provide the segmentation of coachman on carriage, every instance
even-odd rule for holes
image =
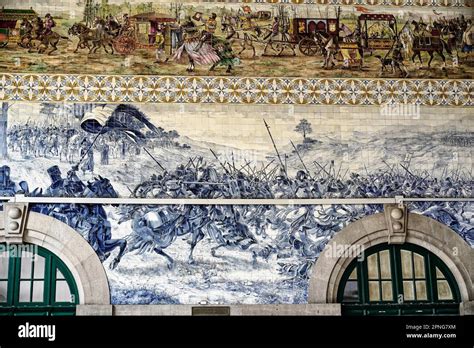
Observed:
[[[31,20],[37,17],[37,13],[32,9],[6,9],[2,7],[0,10],[0,47],[4,47],[10,42],[15,43],[19,43],[23,34],[21,27],[21,20]]]

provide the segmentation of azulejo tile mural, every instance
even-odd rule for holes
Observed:
[[[117,74],[158,75],[166,76],[177,75],[265,77],[340,78],[370,78],[467,79],[473,74],[472,47],[473,33],[472,8],[460,6],[442,8],[426,1],[426,6],[391,6],[366,8],[359,3],[348,6],[337,6],[337,1],[327,5],[305,4],[295,6],[290,4],[190,3],[123,1],[60,1],[47,0],[40,4],[32,3],[30,8],[22,2],[6,1],[0,15],[3,24],[1,39],[0,71],[12,73]]]
[[[38,103],[4,102],[2,106],[1,194],[8,196],[20,193],[37,197],[221,198],[308,198],[393,197],[472,198],[472,147],[474,140],[473,117],[461,107],[414,107],[409,109],[343,106],[266,106],[255,112],[259,106],[227,105],[219,110],[215,104],[140,104]],[[329,205],[139,205],[33,204],[30,209],[53,217],[71,226],[89,242],[105,266],[115,304],[200,303],[306,303],[309,270],[328,241],[339,231],[353,221],[382,210],[382,206],[374,204],[358,205],[337,204]],[[410,202],[410,210],[436,219],[449,226],[469,244],[474,246],[474,205],[470,202],[434,202]]]
[[[0,100],[10,101],[63,102],[128,103],[211,103],[250,104],[305,104],[328,105],[368,105],[405,104],[453,106],[473,106],[474,80],[417,80],[395,79],[331,79],[277,78],[200,77],[146,76],[80,75],[10,74],[0,74]]]

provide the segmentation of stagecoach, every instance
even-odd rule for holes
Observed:
[[[280,40],[273,39],[268,43],[277,51],[280,47],[278,55],[280,55],[284,48],[290,48],[294,51],[296,45],[301,53],[307,56],[314,56],[322,53],[321,45],[317,41],[317,33],[321,34],[325,37],[336,36],[339,31],[339,20],[336,18],[293,18],[292,20],[282,19],[279,25],[280,26],[282,35]]]
[[[164,46],[169,48],[169,54],[175,43],[175,35],[176,19],[168,15],[152,12],[130,16],[131,29],[121,33],[114,41],[114,48],[118,53],[126,55],[131,53],[136,49],[152,49],[156,48],[155,40],[157,32],[158,25],[162,25],[166,28],[163,33],[165,40]]]
[[[291,41],[298,45],[298,47],[301,53],[307,56],[315,56],[319,51],[319,47],[315,40],[315,34],[320,33],[326,36],[337,36],[339,31],[339,18],[295,18],[292,20],[291,33]]]
[[[6,9],[2,7],[0,10],[0,47],[5,47],[9,42],[16,43],[20,42],[21,37],[24,33],[21,31],[20,26],[21,20],[25,19],[30,20],[37,17],[37,13],[32,9],[22,10],[24,9]]]

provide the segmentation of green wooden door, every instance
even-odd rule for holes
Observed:
[[[0,315],[13,315],[18,316],[25,315],[42,316],[65,315],[74,315],[76,306],[79,302],[77,287],[71,273],[64,263],[55,255],[41,247],[29,244],[13,245],[0,244]]]
[[[460,293],[453,275],[443,262],[435,255],[423,248],[411,244],[397,245],[382,244],[368,249],[364,254],[364,258],[352,262],[343,275],[338,290],[338,302],[342,303],[342,315],[440,315],[459,314]]]

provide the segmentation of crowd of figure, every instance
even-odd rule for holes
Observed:
[[[288,48],[295,56],[300,33],[299,28],[293,28],[294,33],[290,34],[290,21],[287,15],[276,16],[265,24],[254,21],[251,13],[236,15],[224,14],[220,19],[221,33],[217,36],[218,26],[217,13],[212,13],[206,18],[199,11],[192,16],[188,15],[182,21],[164,22],[150,20],[147,45],[155,48],[155,63],[165,63],[170,59],[179,62],[188,61],[187,72],[195,71],[195,65],[209,65],[211,71],[221,65],[227,68],[227,74],[240,62],[239,55],[247,49],[253,50],[253,58],[256,54],[255,42],[264,44],[263,55],[268,55],[267,49],[272,48],[274,54],[279,56]],[[410,58],[413,62],[416,56],[422,65],[421,51],[430,54],[429,67],[436,52],[442,60],[444,68],[446,54],[452,58],[454,67],[459,63],[458,52],[472,53],[474,33],[473,21],[462,16],[450,18],[437,16],[426,23],[421,19],[410,19],[397,34],[395,20],[388,22],[375,22],[364,32],[358,27],[351,29],[342,22],[336,35],[325,31],[303,32],[313,39],[324,59],[323,68],[330,69],[337,65],[337,61],[342,59],[344,68],[355,66],[362,67],[367,48],[363,48],[368,40],[384,39],[393,41],[393,45],[384,55],[376,56],[381,62],[381,73],[391,66],[393,74],[398,70],[404,77],[408,76],[408,69],[403,61]],[[86,49],[92,54],[102,48],[108,53],[113,53],[119,37],[125,37],[118,46],[122,46],[126,53],[130,53],[126,46],[134,46],[138,37],[136,23],[126,12],[118,19],[109,13],[105,18],[97,17],[89,24],[80,22],[73,24],[68,31],[69,37],[64,37],[53,31],[56,24],[52,16],[48,13],[44,19],[38,17],[31,21],[24,19],[21,23],[22,36],[18,45],[30,49],[37,48],[41,54],[50,46],[54,52],[60,40],[76,36],[79,40],[75,50]],[[171,35],[172,48],[167,54],[165,48],[165,35]],[[358,48],[347,49],[347,43],[354,43]],[[236,54],[233,49],[238,46],[242,49]],[[35,42],[41,43],[35,46]]]
[[[317,205],[305,206],[289,205],[285,206],[267,205],[169,205],[165,206],[133,205],[124,205],[114,208],[119,218],[118,224],[129,222],[131,233],[125,238],[113,238],[110,217],[102,205],[70,204],[35,204],[32,209],[59,219],[79,231],[89,242],[104,262],[116,248],[120,249],[108,266],[116,268],[125,254],[133,251],[137,253],[154,252],[166,258],[169,268],[173,267],[174,259],[164,251],[179,237],[189,238],[191,248],[188,259],[188,263],[194,263],[193,250],[203,238],[209,238],[213,243],[211,254],[216,257],[218,249],[234,249],[251,253],[255,264],[274,255],[277,259],[281,273],[299,279],[307,277],[309,269],[332,236],[352,221],[383,210],[380,205]],[[456,198],[473,196],[472,177],[460,170],[442,174],[443,178],[434,178],[425,173],[414,173],[406,167],[401,170],[391,167],[384,171],[364,174],[351,173],[347,179],[340,177],[332,167],[321,166],[319,173],[299,170],[293,178],[277,165],[272,170],[270,164],[258,170],[248,164],[238,170],[229,164],[219,163],[222,170],[217,170],[213,164],[206,164],[202,158],[191,158],[186,165],[180,165],[173,171],[165,171],[138,185],[133,192],[133,197],[144,198],[278,198],[393,197],[400,194],[406,197],[445,197]],[[56,165],[47,170],[52,183],[44,192],[38,188],[30,192],[25,181],[17,185],[10,179],[9,167],[1,170],[0,190],[5,195],[20,193],[38,196],[117,197],[117,193],[108,179],[99,177],[84,183],[77,175],[77,166],[73,167],[64,178]],[[468,202],[413,202],[411,209],[441,221],[455,230],[470,244],[474,244],[473,205]]]
[[[433,177],[426,171],[419,174],[415,174],[407,168],[387,165],[388,170],[382,170],[364,175],[352,172],[348,176],[337,173],[333,162],[320,167],[313,173],[303,170],[298,170],[294,176],[287,175],[286,170],[278,164],[263,166],[260,170],[247,164],[238,169],[229,163],[220,163],[220,171],[215,166],[205,164],[201,156],[189,160],[186,165],[180,165],[174,170],[152,175],[150,179],[136,186],[132,196],[139,198],[286,198],[359,198],[392,197],[399,195],[407,197],[473,197],[472,178],[460,171],[445,171],[442,178]]]
[[[8,133],[8,145],[9,151],[18,152],[24,158],[57,158],[61,162],[67,162],[73,164],[82,159],[81,164],[79,168],[83,173],[88,172],[93,173],[95,166],[95,158],[94,153],[98,153],[100,158],[99,160],[101,165],[109,165],[111,160],[118,158],[123,160],[140,154],[141,147],[129,141],[124,135],[117,132],[113,132],[102,135],[96,142],[93,142],[94,135],[84,131],[78,127],[58,126],[38,126],[32,127],[27,124],[17,124],[9,128]]]

